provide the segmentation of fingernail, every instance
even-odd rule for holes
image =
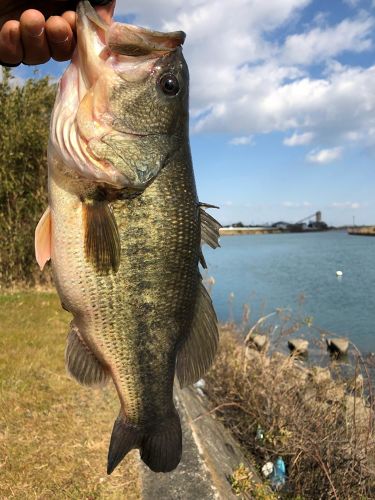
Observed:
[[[69,35],[67,34],[59,34],[62,36],[56,35],[58,36],[51,36],[49,33],[48,38],[48,39],[51,43],[56,44],[62,44],[68,42],[69,38]]]
[[[41,29],[40,26],[41,25],[36,24],[34,25],[30,25],[26,27],[27,32],[31,37],[36,38],[40,37],[44,32],[45,30],[44,25]]]

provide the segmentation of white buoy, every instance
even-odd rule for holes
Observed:
[[[338,277],[342,277],[343,276],[343,272],[339,270],[337,271],[336,272],[336,276]]]

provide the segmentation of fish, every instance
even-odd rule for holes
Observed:
[[[203,242],[214,248],[219,246],[219,223],[205,210],[211,206],[198,201],[189,142],[189,71],[181,50],[186,36],[182,31],[163,33],[117,22],[105,23],[88,1],[83,0],[77,6],[77,48],[70,65],[61,79],[52,115],[48,151],[48,182],[49,204],[35,231],[35,249],[37,261],[41,268],[50,260],[55,284],[63,307],[73,315],[67,339],[65,358],[68,374],[85,386],[102,386],[112,380],[119,398],[120,410],[114,424],[109,446],[107,473],[111,473],[131,449],[139,449],[142,461],[154,472],[170,472],[179,465],[182,451],[181,423],[174,403],[173,392],[175,375],[182,387],[192,384],[201,378],[212,364],[218,345],[217,319],[210,296],[204,286],[199,265],[206,266],[202,251]]]

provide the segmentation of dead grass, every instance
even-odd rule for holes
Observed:
[[[133,452],[111,476],[106,476],[106,463],[109,439],[113,424],[118,412],[118,401],[113,389],[97,390],[85,389],[67,377],[64,365],[64,346],[70,315],[62,311],[56,295],[51,293],[25,292],[0,297],[0,498],[39,499],[140,499],[137,452]]]
[[[333,379],[327,369],[304,369],[296,359],[275,352],[271,357],[246,348],[239,340],[239,336],[230,328],[222,333],[220,352],[212,369],[207,377],[209,395],[215,406],[212,412],[220,416],[249,453],[256,458],[260,467],[268,460],[275,460],[280,454],[286,462],[288,478],[286,486],[281,494],[287,498],[320,499],[365,499],[375,498],[375,440],[373,422],[373,409],[360,388],[355,391],[352,384],[342,379]],[[258,425],[264,430],[264,439],[256,439]]]

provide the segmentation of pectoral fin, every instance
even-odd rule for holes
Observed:
[[[83,213],[85,218],[84,222],[86,231],[85,238],[85,248],[86,258],[93,264],[97,271],[107,273],[111,270],[117,273],[120,263],[120,254],[121,250],[119,233],[116,221],[107,201],[94,201],[89,203],[84,203],[84,208]]]
[[[51,211],[49,206],[44,213],[37,226],[35,232],[35,252],[37,263],[42,271],[46,263],[50,260],[51,256]]]
[[[190,333],[178,353],[176,367],[176,371],[181,387],[194,383],[201,378],[211,365],[215,356],[217,350],[219,337],[218,332],[217,319],[210,296],[202,283],[200,283],[193,321]]]

